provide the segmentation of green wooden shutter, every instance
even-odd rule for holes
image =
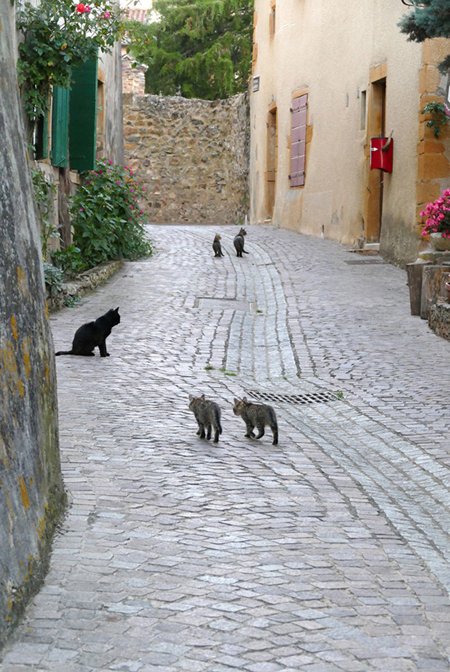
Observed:
[[[84,62],[81,67],[73,70],[70,94],[69,135],[69,152],[71,169],[80,171],[91,170],[95,168],[96,148],[97,103],[98,59]]]
[[[69,95],[69,89],[54,87],[53,92],[52,130],[52,142],[51,159],[52,165],[59,167],[67,167],[68,161],[68,149]]]

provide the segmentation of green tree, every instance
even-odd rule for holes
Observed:
[[[429,38],[441,37],[450,38],[450,0],[412,0],[411,3],[405,1],[405,4],[409,4],[413,7],[413,11],[407,15],[403,16],[399,24],[401,32],[407,34],[409,41],[422,42]],[[439,69],[443,72],[447,72],[450,66],[450,54],[439,65]]]
[[[129,45],[128,50],[139,62],[147,65],[146,80],[146,93],[173,95],[180,94],[188,98],[214,99],[225,98],[245,90],[250,75],[251,65],[253,18],[253,0],[155,0],[154,7],[158,17],[147,25],[134,21],[127,22],[125,27]]]

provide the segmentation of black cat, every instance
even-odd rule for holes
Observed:
[[[239,232],[234,239],[233,242],[235,248],[237,253],[237,257],[242,257],[242,253],[248,254],[248,253],[244,248],[244,236],[246,236],[247,231],[243,228],[241,228]]]
[[[95,346],[99,348],[101,357],[105,357],[109,356],[106,347],[106,339],[110,334],[114,326],[120,323],[119,308],[115,309],[111,309],[105,314],[94,321],[84,324],[76,331],[70,351],[58,351],[54,356],[68,355],[94,356],[94,352]]]

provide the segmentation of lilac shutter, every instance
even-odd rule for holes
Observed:
[[[305,182],[305,166],[306,144],[307,101],[308,95],[306,94],[292,100],[291,153],[290,186],[292,187],[303,186]]]

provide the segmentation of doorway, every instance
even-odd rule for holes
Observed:
[[[272,219],[275,204],[276,190],[277,164],[278,144],[277,121],[277,108],[275,107],[269,111],[268,117],[267,156],[266,187],[266,214],[267,218]]]
[[[367,139],[367,144],[369,148],[369,156],[367,168],[366,194],[365,211],[365,241],[368,243],[374,243],[379,242],[381,233],[383,210],[384,178],[384,172],[378,169],[370,170],[370,138],[377,137],[385,137],[386,131],[386,76],[371,83],[369,102],[369,106],[367,118],[368,122],[367,127],[368,132]]]

